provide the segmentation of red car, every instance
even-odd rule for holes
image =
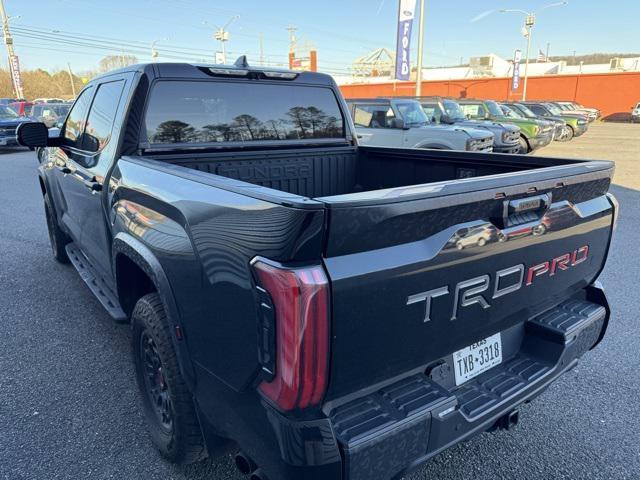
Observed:
[[[14,110],[19,116],[28,116],[31,108],[34,104],[33,102],[23,101],[14,102],[7,105]]]

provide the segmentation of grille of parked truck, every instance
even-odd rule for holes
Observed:
[[[600,342],[606,331],[611,312],[598,278],[606,260],[618,207],[608,192],[614,168],[611,162],[444,150],[367,146],[357,141],[360,129],[374,121],[397,121],[388,131],[423,130],[423,108],[393,100],[347,105],[331,77],[322,74],[253,68],[242,58],[233,66],[160,63],[130,66],[93,79],[83,88],[59,131],[38,123],[22,124],[17,138],[25,146],[47,148],[37,174],[54,258],[71,263],[114,320],[131,324],[133,358],[150,436],[164,458],[184,464],[237,448],[240,470],[268,480],[397,479],[450,446],[483,432],[517,424],[519,406],[535,398]],[[480,144],[492,145],[492,135],[453,126],[441,126]],[[536,122],[529,138],[551,140]],[[485,118],[498,117],[492,104]],[[569,397],[566,408],[582,407]],[[361,126],[354,129],[349,108]]]

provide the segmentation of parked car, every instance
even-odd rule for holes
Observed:
[[[12,102],[7,105],[14,110],[19,116],[29,116],[31,106],[33,106],[33,102],[23,101],[16,102]]]
[[[17,146],[18,144],[16,134],[17,127],[23,123],[32,121],[32,119],[28,117],[19,115],[11,108],[7,105],[0,105],[0,146]]]
[[[33,105],[30,112],[30,116],[45,124],[50,128],[62,123],[71,107],[71,104],[67,103],[41,103]]]
[[[510,118],[504,114],[497,102],[489,100],[469,99],[460,99],[458,101],[466,117],[470,119],[483,120],[487,120],[516,125],[520,128],[519,149],[519,154],[526,154],[543,147],[549,144],[553,139],[554,129],[549,123],[536,120],[520,118]]]
[[[359,146],[346,103],[330,75],[252,68],[243,59],[234,66],[159,63],[126,67],[91,80],[79,95],[57,138],[41,123],[23,124],[17,132],[23,145],[49,148],[38,173],[53,256],[61,262],[70,261],[111,317],[131,325],[133,360],[151,438],[166,459],[186,464],[236,447],[238,467],[255,478],[338,480],[398,478],[450,446],[487,430],[512,428],[518,421],[518,407],[538,396],[604,338],[611,310],[597,278],[605,263],[617,212],[615,200],[606,193],[614,170],[611,162],[465,152]],[[449,240],[481,225],[493,234],[460,250]],[[59,290],[60,301],[83,302],[81,292]],[[567,394],[563,408],[583,408],[578,400]],[[598,381],[584,374],[565,386]],[[555,219],[543,233],[534,234],[547,217]],[[107,342],[96,327],[95,343]]]
[[[633,123],[638,122],[640,122],[640,102],[638,102],[636,106],[632,109],[631,116],[631,120]]]
[[[60,98],[50,97],[52,98],[37,98],[32,101],[36,104],[41,103],[63,103],[66,101]]]
[[[401,98],[379,98],[375,99],[348,99],[349,110],[354,122],[358,140],[361,145],[415,148],[422,148],[492,152],[494,139],[491,132],[474,128],[432,123],[424,112],[419,102],[411,99]]]
[[[490,131],[494,136],[493,151],[497,153],[518,153],[520,149],[519,139],[520,137],[520,128],[514,125],[501,123],[488,120],[473,120],[467,119],[460,105],[454,100],[449,98],[435,97],[422,97],[417,99],[420,103],[427,116],[433,123],[440,124],[452,125]]]
[[[506,104],[500,104],[510,109],[520,116],[525,118],[534,119],[550,122],[554,128],[554,141],[564,142],[569,141],[573,138],[573,129],[567,124],[567,120],[561,117],[552,116],[546,117],[542,117],[538,116],[525,105],[518,103],[510,103]],[[570,122],[577,122],[577,119],[569,119]]]
[[[572,111],[585,114],[590,122],[591,122],[597,119],[602,115],[599,109],[585,107],[575,102],[569,101],[554,101],[556,102],[551,102],[560,108],[565,111],[571,112]]]
[[[578,137],[584,134],[588,129],[588,121],[584,115],[577,113],[572,113],[560,110],[559,108],[552,104],[544,102],[528,102],[520,102],[526,106],[535,114],[543,118],[563,118],[571,128],[573,133],[573,137]]]

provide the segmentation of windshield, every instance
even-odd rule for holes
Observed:
[[[446,113],[449,118],[453,120],[458,120],[465,119],[465,115],[461,107],[457,102],[449,100],[444,100],[443,103]]]
[[[523,119],[525,118],[517,109],[507,105],[501,104],[501,108],[504,113],[507,117],[514,118]]]
[[[428,118],[425,113],[421,105],[417,102],[403,102],[396,105],[401,114],[406,126],[420,126],[428,124],[429,122]]]
[[[504,115],[501,110],[498,104],[494,101],[486,101],[485,103],[488,109],[492,116],[502,116]]]
[[[517,104],[519,105],[514,105],[513,108],[517,110],[526,118],[537,118],[536,114],[527,107],[528,106]]]
[[[5,119],[7,119],[18,118],[19,116],[14,110],[7,106],[0,106],[0,118]]]
[[[546,104],[547,109],[551,112],[552,115],[562,115],[562,111],[556,106],[553,104]]]

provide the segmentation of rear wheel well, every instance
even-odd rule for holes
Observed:
[[[118,297],[122,308],[129,318],[138,300],[145,295],[157,291],[156,287],[147,273],[137,264],[127,256],[123,254],[119,254],[116,258],[115,263],[116,280]]]

